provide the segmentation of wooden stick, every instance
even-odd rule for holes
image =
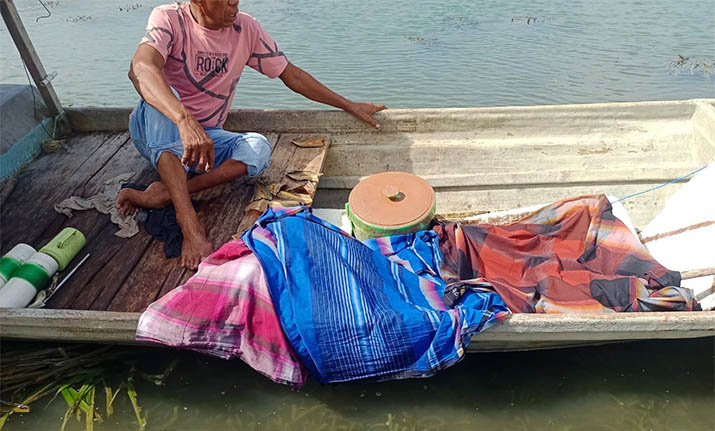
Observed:
[[[685,280],[686,279],[690,279],[705,276],[711,275],[715,275],[715,267],[710,267],[712,268],[708,268],[686,271],[681,271],[681,279]]]
[[[711,220],[688,226],[675,230],[654,235],[649,237],[644,238],[640,239],[643,244],[652,241],[671,236],[677,235],[684,232],[693,230],[709,226],[715,224],[715,220]]]

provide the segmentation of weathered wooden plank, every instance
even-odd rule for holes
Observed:
[[[103,167],[107,162],[129,140],[126,133],[118,134],[94,134],[74,137],[68,140],[65,148],[59,152],[44,155],[32,163],[18,175],[16,186],[0,210],[0,223],[3,227],[2,248],[4,252],[19,242],[25,242],[35,246],[40,246],[58,232],[57,228],[64,223],[66,217],[55,212],[53,208],[54,204],[72,195]]]
[[[605,342],[653,339],[670,339],[708,337],[715,336],[715,311],[700,312],[605,313],[580,313],[556,315],[552,314],[518,314],[483,332],[472,337],[469,351],[478,350],[477,345],[482,342],[491,350],[509,350],[514,347],[529,351],[528,342],[537,348],[553,348],[578,344],[600,344]],[[136,343],[135,336],[139,313],[102,312],[94,311],[31,309],[0,309],[0,338],[6,338],[63,341]]]
[[[53,205],[71,195],[88,197],[104,191],[104,181],[123,173],[136,171],[137,167],[149,166],[148,163],[142,161],[139,155],[133,156],[131,152],[136,153],[129,139],[115,152],[108,159],[104,160],[104,156],[98,158],[97,165],[92,168],[94,172],[81,183],[77,185],[73,191],[69,192],[49,204]],[[75,211],[70,219],[53,211],[46,215],[48,222],[37,243],[42,244],[51,238],[65,226],[72,226],[84,233],[89,242],[109,217],[96,211]],[[119,135],[107,142],[111,145],[106,145],[106,151],[111,150],[113,144],[119,139],[128,137]],[[116,169],[106,169],[109,163],[112,159],[111,165],[120,164]]]
[[[164,282],[170,274],[179,270],[180,266],[178,258],[172,259],[165,259],[163,250],[164,244],[154,239],[145,251],[143,255],[108,306],[107,311],[116,311],[139,312],[144,310],[156,297]]]
[[[280,181],[290,160],[293,156],[297,148],[284,139],[283,136],[278,136],[272,152],[270,165],[262,174],[258,176],[257,180],[267,184]]]
[[[98,302],[94,307],[101,307],[105,297],[107,304],[114,295],[126,276],[125,274],[132,270],[137,261],[151,240],[150,235],[142,231],[132,238],[120,238],[114,235],[119,228],[110,222],[109,216],[95,211],[80,211],[64,222],[60,229],[66,225],[75,227],[84,233],[88,243],[80,253],[80,257],[89,253],[90,257],[83,265],[52,299],[48,305],[52,308],[88,309]],[[149,178],[153,173],[146,169],[143,178]],[[75,259],[74,265],[80,260]]]
[[[102,251],[102,257],[106,259],[105,265],[99,270],[88,284],[84,286],[82,293],[72,304],[71,309],[90,310],[105,310],[145,252],[152,240],[148,234],[142,232],[129,239],[116,238],[104,240],[106,246]]]
[[[297,148],[294,155],[290,160],[285,172],[296,171],[305,171],[322,173],[324,167],[331,141],[330,135],[284,135],[286,140],[305,140],[322,139],[325,144],[323,147],[315,148]]]
[[[181,284],[195,272],[183,269],[179,258],[171,259],[164,258],[163,243],[155,242],[148,248],[120,290],[108,305],[108,310],[115,311],[142,311],[154,300]],[[209,241],[217,248],[230,239],[235,230],[236,223],[241,217],[246,205],[250,202],[250,189],[240,182],[229,183],[193,196],[194,200],[198,201],[199,207],[198,215],[205,227]]]
[[[80,252],[80,257],[90,253],[90,258],[85,262],[50,300],[47,305],[47,308],[68,309],[81,293],[83,289],[104,266],[109,259],[103,257],[102,242],[93,240],[96,236],[108,235],[112,235],[114,227],[109,220],[103,220],[103,223],[97,223],[96,232],[86,232],[90,235],[90,240]],[[69,268],[70,270],[79,263],[81,259],[74,259]],[[80,214],[77,218],[90,217],[89,210]]]
[[[92,237],[85,248],[80,253],[81,257],[90,253],[89,258],[53,298],[47,306],[51,308],[72,309],[90,309],[95,300],[103,295],[112,296],[123,280],[122,273],[131,270],[136,262],[137,258],[132,262],[133,255],[127,255],[129,250],[135,249],[134,254],[143,252],[151,238],[148,234],[141,232],[137,235],[127,239],[114,236],[117,227],[107,220],[104,224],[104,228]]]
[[[165,259],[162,243],[155,241],[146,250],[134,269],[113,298],[107,305],[107,310],[133,312],[143,311],[150,303],[174,288],[184,283],[195,272],[186,270],[181,266],[179,258]],[[206,228],[208,240],[217,248],[230,239],[243,215],[252,195],[252,188],[247,186],[244,180],[239,180],[193,195],[192,199],[197,200],[199,204],[199,218]],[[278,134],[270,134],[266,136],[274,149],[278,139]]]
[[[125,281],[135,269],[137,264],[153,240],[150,235],[142,230],[132,238],[121,238],[114,236],[115,228],[94,239],[99,245],[99,251],[101,258],[107,261],[105,267],[97,272],[90,282],[81,287],[82,292],[72,304],[71,309],[77,309],[106,310],[109,304],[120,290]],[[154,176],[154,172],[149,168],[142,173],[137,180],[142,183],[149,181]]]
[[[119,228],[110,223],[109,216],[93,211],[82,211],[76,213],[72,218],[64,220],[63,225],[70,225],[78,228],[86,235],[88,246],[81,253],[90,253],[90,257],[81,269],[53,299],[51,306],[61,308],[86,309],[97,309],[104,310],[143,253],[151,240],[150,236],[143,232],[130,239],[119,238],[114,235]],[[151,182],[157,177],[150,164],[141,157],[131,143],[127,143],[109,160],[77,189],[77,195],[88,196],[103,191],[105,181],[128,172],[135,172],[135,176],[129,181]]]
[[[287,134],[282,134],[279,139],[276,148],[273,153],[271,167],[257,180],[266,185],[277,183],[288,183],[293,181],[285,177],[286,172],[298,170],[299,171],[322,172],[330,142],[330,137],[325,135]],[[257,219],[260,215],[260,211],[248,211],[240,223],[236,233],[240,234],[250,227]],[[295,140],[313,140],[322,138],[325,143],[323,147],[313,148],[300,148],[291,142]],[[314,197],[314,191],[311,197]]]

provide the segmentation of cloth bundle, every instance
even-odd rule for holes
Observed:
[[[552,204],[506,226],[446,224],[433,228],[440,236],[440,245],[443,255],[441,274],[449,288],[455,283],[462,287],[466,284],[490,285],[504,300],[512,312],[519,313],[537,312],[542,313],[623,311],[687,311],[700,309],[691,291],[680,286],[680,272],[668,270],[653,259],[637,237],[619,220],[613,216],[611,204],[604,194],[566,199]]]
[[[316,380],[326,383],[366,379],[391,379],[428,376],[461,360],[473,334],[491,327],[511,312],[589,312],[699,310],[691,291],[680,287],[680,273],[668,270],[653,259],[634,234],[612,214],[611,205],[603,194],[563,200],[545,207],[510,225],[486,225],[436,224],[432,230],[359,242],[313,214],[309,207],[269,208],[239,240],[231,241],[202,262],[196,275],[150,306],[141,317],[136,338],[196,350],[225,358],[237,357],[276,382],[301,387],[309,370]]]

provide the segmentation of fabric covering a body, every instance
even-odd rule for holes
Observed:
[[[511,311],[517,313],[539,312],[546,313],[605,311],[686,311],[699,309],[691,291],[680,287],[680,273],[665,268],[652,258],[636,236],[619,220],[613,216],[611,205],[605,195],[593,195],[566,199],[547,206],[514,223],[502,226],[488,225],[466,225],[451,223],[437,226],[433,229],[440,235],[440,247],[443,253],[441,274],[449,288],[453,285],[491,285],[505,301]]]
[[[305,382],[306,374],[287,341],[276,317],[260,263],[242,241],[234,240],[227,243],[201,263],[198,272],[182,286],[176,288],[149,306],[139,320],[136,336],[138,340],[155,342],[170,346],[191,349],[226,359],[238,357],[256,370],[276,382],[300,387]]]
[[[495,292],[470,291],[455,308],[448,308],[441,299],[444,287],[437,275],[440,260],[437,235],[429,231],[386,239],[365,244],[350,237],[334,226],[312,215],[311,209],[298,207],[287,209],[269,209],[242,237],[261,262],[277,314],[285,334],[301,361],[319,382],[335,382],[371,378],[381,379],[429,376],[461,359],[473,334],[489,327],[508,314],[506,306]]]

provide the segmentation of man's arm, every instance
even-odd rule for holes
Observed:
[[[163,75],[164,59],[156,49],[146,44],[140,44],[131,62],[129,77],[137,91],[144,100],[163,114],[177,125],[184,148],[182,164],[193,167],[198,161],[197,172],[204,170],[208,171],[212,169],[214,160],[214,152],[213,143],[199,123],[172,92]]]
[[[349,100],[332,91],[318,81],[308,73],[289,62],[279,77],[288,88],[312,100],[332,106],[343,110],[351,114],[357,118],[377,128],[380,127],[377,121],[371,117],[373,113],[386,109],[386,105],[377,105],[370,103],[357,103]]]

